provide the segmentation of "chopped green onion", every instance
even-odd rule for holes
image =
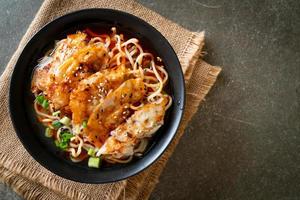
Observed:
[[[66,150],[66,148],[67,148],[70,141],[70,140],[74,135],[68,132],[63,132],[60,137],[61,137],[61,140],[60,141],[56,140],[55,141],[55,145],[62,150]]]
[[[52,124],[52,126],[56,129],[60,128],[62,125],[62,123],[61,122],[56,120],[57,121],[53,121]]]
[[[87,121],[83,121],[82,123],[82,127],[85,128],[87,128]]]
[[[99,168],[101,159],[99,158],[101,157],[90,157],[88,161],[88,166],[91,167],[95,168]]]
[[[57,148],[58,147],[59,147],[60,142],[57,140],[54,141],[54,142]]]
[[[53,112],[52,114],[53,116],[57,116],[62,112],[58,110],[58,111]]]
[[[95,150],[91,148],[88,150],[88,155],[93,156],[95,156]]]
[[[66,143],[60,143],[60,147],[63,151],[64,150],[68,147],[68,144]]]
[[[38,95],[36,98],[36,100],[41,106],[43,102],[44,102],[45,98],[43,95]]]
[[[70,140],[74,135],[68,132],[64,132],[61,134],[62,142],[64,142],[68,143]]]
[[[49,107],[49,103],[48,100],[45,99],[41,105],[43,108],[47,109]]]
[[[68,144],[63,142],[59,142],[58,140],[55,140],[55,145],[62,150],[65,150],[67,148]]]
[[[52,132],[50,128],[48,126],[45,130],[45,136],[50,138],[51,136],[52,138]]]
[[[61,119],[60,120],[59,122],[65,125],[69,125],[71,121],[70,118],[69,118],[65,116]]]
[[[41,95],[38,95],[36,98],[37,103],[41,105],[43,108],[47,109],[49,107],[49,103],[47,99],[46,100],[45,96]]]

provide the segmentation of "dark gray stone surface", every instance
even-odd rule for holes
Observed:
[[[208,199],[282,199],[291,200],[300,198],[300,67],[300,1],[296,0],[285,1],[277,0],[255,1],[223,0],[168,0],[162,1],[139,0],[142,4],[151,9],[191,30],[206,30],[206,50],[209,54],[204,58],[211,64],[223,66],[223,71],[214,88],[209,94],[187,129],[179,145],[163,173],[160,182],[152,195],[150,199]],[[41,0],[17,0],[13,1],[0,1],[0,66],[2,71],[41,3]],[[0,186],[0,199],[19,199],[5,185]]]

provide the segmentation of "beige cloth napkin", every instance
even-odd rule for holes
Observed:
[[[0,79],[0,105],[1,109],[0,116],[0,178],[6,183],[12,187],[15,191],[26,199],[95,199],[106,200],[110,199],[114,200],[119,199],[147,199],[156,184],[161,173],[168,159],[171,155],[180,139],[188,122],[197,110],[200,102],[201,102],[214,83],[221,69],[210,65],[199,59],[204,42],[204,33],[191,32],[164,18],[152,11],[131,0],[119,0],[115,1],[107,0],[79,0],[75,1],[63,0],[46,0],[41,7],[20,43],[18,48],[11,59]],[[185,76],[187,92],[186,108],[182,122],[174,140],[159,160],[146,170],[139,174],[126,180],[113,183],[95,185],[78,183],[64,179],[52,173],[41,166],[28,154],[20,142],[15,133],[9,116],[8,101],[9,80],[16,61],[26,42],[46,23],[57,17],[72,11],[87,8],[111,8],[125,11],[133,14],[145,20],[159,30],[169,41],[178,55]]]

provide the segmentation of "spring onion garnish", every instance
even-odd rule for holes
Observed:
[[[65,150],[67,148],[68,144],[66,143],[60,142],[57,140],[55,140],[55,145],[62,150]]]
[[[36,101],[39,102],[37,103],[41,105],[45,99],[46,98],[42,95],[38,95],[36,98]]]
[[[45,130],[45,136],[50,138],[51,136],[52,138],[52,132],[50,128],[48,126]]]
[[[49,107],[49,103],[47,99],[42,95],[38,95],[36,98],[37,103],[41,105],[43,108],[47,109]]]
[[[54,141],[54,142],[57,148],[58,146],[59,148],[59,143],[61,143],[57,140]]]
[[[42,107],[46,109],[49,107],[49,103],[48,100],[44,100],[42,104]]]
[[[57,129],[61,127],[62,125],[62,123],[61,122],[56,120],[57,121],[53,121],[52,123],[52,127],[53,125],[54,129]]]
[[[65,142],[69,142],[70,140],[74,135],[72,133],[68,132],[63,132],[61,135],[62,141]]]
[[[91,167],[95,168],[99,168],[101,159],[99,158],[101,157],[90,157],[88,161],[88,166]]]
[[[95,156],[95,150],[91,148],[88,150],[88,155],[93,156]]]
[[[57,116],[62,112],[58,110],[58,111],[53,112],[52,115],[53,116]]]
[[[61,119],[60,120],[59,122],[67,126],[69,125],[71,121],[70,118],[69,118],[65,116]]]
[[[87,121],[83,121],[82,123],[82,127],[85,128],[87,128]]]
[[[56,140],[55,143],[56,146],[62,150],[66,150],[66,148],[67,148],[71,138],[73,137],[73,134],[72,134],[68,132],[64,132],[60,135],[61,139],[60,141]]]

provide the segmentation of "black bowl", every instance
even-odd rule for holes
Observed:
[[[180,64],[174,51],[163,35],[150,25],[144,21],[130,14],[119,11],[108,9],[88,9],[71,13],[61,17],[51,22],[38,31],[26,45],[17,62],[11,79],[9,99],[11,118],[16,132],[19,138],[30,155],[43,166],[52,172],[64,178],[85,183],[104,183],[116,181],[127,178],[140,172],[152,164],[164,151],[170,143],[175,134],[180,122],[183,113],[185,94],[184,80]],[[100,30],[109,30],[112,26],[117,27],[118,32],[123,33],[128,36],[138,38],[150,51],[154,52],[162,58],[169,76],[169,82],[167,86],[167,90],[173,99],[173,104],[169,110],[165,118],[165,123],[154,136],[148,148],[143,157],[136,159],[129,163],[108,166],[104,166],[99,169],[88,168],[86,163],[73,163],[68,159],[59,153],[52,140],[44,136],[44,127],[38,123],[33,107],[33,97],[30,91],[30,85],[32,73],[38,59],[42,57],[46,51],[52,48],[55,40],[61,39],[69,33],[73,33],[77,30],[81,30],[88,27]]]

